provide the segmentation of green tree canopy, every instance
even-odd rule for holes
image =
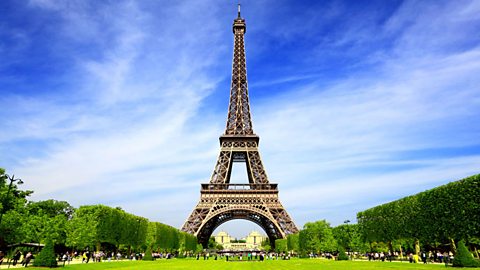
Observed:
[[[22,226],[27,218],[27,213],[25,207],[27,203],[27,197],[31,195],[33,192],[28,190],[24,191],[19,189],[18,185],[18,181],[11,183],[8,178],[4,169],[0,167],[0,248],[10,243],[15,243],[23,241],[23,235]]]
[[[415,239],[417,251],[419,249],[418,244],[419,239],[425,243],[453,243],[461,239],[474,239],[480,237],[480,175],[476,175],[410,196],[385,204],[374,207],[358,213],[357,218],[366,242],[385,242],[391,245],[393,241],[405,239]]]
[[[296,234],[291,234],[287,236],[287,249],[290,251],[299,252],[299,233],[294,233]]]
[[[275,242],[275,251],[279,253],[286,253],[288,250],[287,243],[287,239],[276,239]]]
[[[300,231],[299,236],[299,245],[301,252],[305,254],[310,253],[331,252],[336,250],[337,244],[334,238],[332,230],[329,223],[325,220],[320,220],[320,221],[305,223],[303,230]]]

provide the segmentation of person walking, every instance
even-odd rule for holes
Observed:
[[[25,257],[24,260],[23,265],[26,267],[28,267],[29,262],[31,261],[32,257],[33,256],[31,252],[28,252]]]
[[[21,252],[18,250],[17,250],[12,258],[13,260],[13,266],[17,266],[16,265],[21,256]]]
[[[3,252],[3,251],[0,250],[0,267],[3,262],[5,256]]]
[[[425,264],[427,264],[427,256],[426,252],[422,252],[421,256],[422,258],[422,262]]]

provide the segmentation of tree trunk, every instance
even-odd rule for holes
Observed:
[[[392,241],[389,241],[388,244],[389,249],[391,257],[392,255],[393,257],[394,252],[393,245],[392,246]]]
[[[101,246],[100,242],[97,242],[96,247],[96,252],[99,252],[101,248]]]
[[[399,245],[400,253],[400,259],[403,260],[403,252],[402,245]]]
[[[451,246],[451,250],[454,255],[456,254],[456,246],[453,238],[450,238]]]

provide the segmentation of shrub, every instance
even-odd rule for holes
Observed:
[[[473,256],[468,250],[463,240],[462,240],[458,243],[457,248],[457,252],[455,255],[453,262],[453,266],[456,267],[480,267],[480,266],[479,262],[475,260]]]
[[[343,246],[340,246],[338,249],[338,253],[337,260],[348,260],[349,258],[345,252],[345,248],[344,250]]]
[[[148,261],[153,261],[152,253],[152,249],[150,245],[149,245],[146,250],[145,253],[144,258],[143,256],[143,260]]]
[[[45,246],[41,251],[35,258],[33,264],[35,266],[48,267],[52,268],[53,267],[57,267],[57,262],[54,250],[54,246],[52,241],[48,239]]]

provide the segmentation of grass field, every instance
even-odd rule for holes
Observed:
[[[218,270],[222,269],[233,270],[237,269],[266,270],[298,269],[301,270],[319,269],[324,270],[340,270],[347,269],[363,270],[376,269],[380,270],[385,269],[445,269],[444,264],[415,264],[395,262],[342,261],[331,261],[320,259],[295,259],[288,261],[279,260],[275,261],[266,261],[262,262],[256,261],[242,261],[228,262],[221,260],[216,261],[211,259],[206,261],[202,259],[198,260],[190,259],[174,259],[170,260],[159,260],[151,262],[137,261],[109,262],[82,264],[74,264],[65,266],[65,270],[90,270],[113,269],[123,270],[132,269],[146,270],[155,269],[197,269]],[[30,269],[46,269],[42,268],[27,267]]]

